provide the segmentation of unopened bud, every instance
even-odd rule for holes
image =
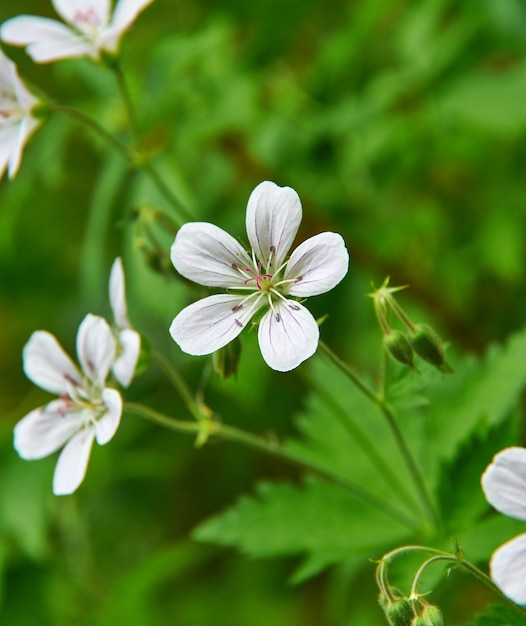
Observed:
[[[421,614],[414,618],[411,626],[443,626],[443,618],[441,610],[437,606],[431,605],[427,605],[423,610]]]
[[[237,372],[241,351],[241,343],[238,337],[219,350],[213,353],[213,366],[215,371],[221,378],[226,379]]]
[[[405,334],[398,330],[390,330],[388,334],[384,335],[383,342],[385,348],[393,358],[403,364],[412,368],[414,367],[413,348],[410,342],[407,338]]]
[[[384,608],[385,613],[388,621],[391,626],[411,626],[414,615],[412,603],[407,599],[403,598],[389,603]]]
[[[429,326],[425,324],[417,324],[410,334],[410,341],[413,349],[421,358],[445,373],[451,373],[453,370],[446,361],[442,342],[437,333]]]

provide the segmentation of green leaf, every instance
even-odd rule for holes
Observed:
[[[494,455],[500,450],[512,444],[517,440],[518,432],[518,413],[513,420],[509,420],[489,429],[482,423],[480,431],[475,431],[472,436],[460,445],[455,456],[451,461],[444,463],[437,489],[438,500],[441,509],[444,513],[444,521],[448,532],[458,533],[460,529],[468,527],[481,516],[488,511],[489,506],[484,496],[480,483],[481,476]]]
[[[427,441],[431,443],[433,448],[429,450],[428,460],[432,474],[438,477],[443,461],[454,458],[460,446],[464,445],[476,432],[480,433],[499,426],[508,418],[517,405],[522,391],[526,383],[526,368],[524,368],[524,355],[526,351],[526,332],[522,331],[510,338],[504,346],[496,345],[489,349],[483,360],[469,358],[460,363],[454,363],[455,374],[432,383],[426,392],[429,402],[424,415]],[[487,465],[491,460],[493,451],[487,450]]]
[[[489,607],[487,614],[477,616],[473,621],[465,626],[526,626],[526,612],[522,617],[519,612],[510,607],[506,607],[497,605],[493,605]]]
[[[276,484],[264,483],[257,487],[255,495],[242,497],[232,508],[200,525],[194,532],[194,538],[199,541],[237,547],[250,557],[271,557],[289,555],[305,555],[307,559],[295,581],[312,575],[334,563],[351,560],[358,556],[365,558],[378,558],[386,547],[407,538],[408,532],[403,526],[369,505],[363,503],[340,487],[311,477],[301,486],[283,483]]]

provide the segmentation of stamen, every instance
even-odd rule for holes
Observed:
[[[296,311],[300,310],[300,306],[292,304],[288,304],[289,308]]]
[[[235,320],[234,320],[237,326],[243,328],[243,325],[236,317]]]
[[[257,268],[257,273],[250,268],[245,268],[245,271],[254,276],[248,278],[244,281],[244,285],[246,285],[253,280],[256,280],[256,285],[258,290],[262,290],[261,281],[265,282],[265,279],[272,279],[272,275],[267,273],[263,274],[261,273],[262,269],[262,263],[258,261]]]

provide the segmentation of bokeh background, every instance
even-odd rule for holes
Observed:
[[[393,283],[411,285],[402,296],[407,309],[434,325],[454,350],[481,353],[522,326],[525,318],[526,7],[521,0],[366,0],[319,2],[312,0],[261,1],[155,0],[122,41],[122,62],[136,105],[144,144],[171,188],[195,219],[215,222],[236,236],[244,237],[244,211],[250,191],[265,178],[297,189],[305,214],[299,239],[327,229],[343,233],[352,258],[349,275],[336,290],[309,303],[315,315],[331,314],[322,329],[323,337],[362,372],[374,371],[380,355],[380,337],[367,292],[390,274]],[[75,496],[57,499],[50,492],[55,458],[26,463],[12,449],[12,428],[23,415],[50,398],[24,378],[20,351],[33,330],[49,329],[73,355],[77,327],[87,312],[109,315],[107,280],[113,258],[122,255],[127,273],[130,317],[153,346],[167,355],[196,388],[206,379],[206,399],[229,422],[254,431],[289,435],[309,392],[303,371],[277,375],[263,365],[253,334],[245,338],[238,379],[224,382],[208,375],[209,361],[181,355],[167,333],[176,312],[194,296],[168,272],[159,273],[139,245],[156,242],[166,255],[172,235],[136,215],[138,207],[172,211],[152,185],[78,122],[57,114],[33,137],[16,180],[0,182],[0,623],[13,625],[246,626],[339,626],[384,623],[375,599],[373,572],[356,580],[342,565],[297,586],[289,584],[296,559],[250,560],[234,551],[193,542],[190,534],[199,522],[225,508],[262,478],[297,479],[294,469],[232,445],[213,443],[197,451],[192,440],[128,416],[110,445],[94,449],[86,481]],[[126,141],[126,116],[111,73],[84,59],[36,67],[20,49],[4,47],[26,79],[60,102],[80,107]],[[126,396],[184,418],[184,407],[153,364],[139,376]],[[459,623],[479,601],[477,586],[466,587],[459,598],[452,582],[444,595]],[[54,16],[50,2],[19,0],[0,6],[0,21],[21,13]]]

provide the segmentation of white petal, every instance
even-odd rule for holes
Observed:
[[[132,380],[134,375],[140,353],[141,339],[140,334],[131,329],[123,329],[118,334],[120,354],[113,363],[112,368],[113,373],[118,382],[124,387],[128,387]]]
[[[77,335],[77,353],[84,372],[93,381],[98,383],[102,388],[115,357],[116,349],[115,341],[111,329],[106,320],[101,317],[89,314],[84,319],[79,328]]]
[[[249,301],[242,305],[244,297],[225,294],[220,294],[205,298],[187,307],[180,312],[173,321],[170,330],[171,336],[184,352],[193,355],[199,355],[210,354],[223,347],[238,336],[257,310],[265,304],[265,298],[259,294]]]
[[[295,279],[285,290],[288,294],[301,297],[312,296],[327,292],[334,287],[341,281],[348,271],[349,257],[343,238],[338,234],[330,232],[324,232],[308,239],[301,244],[293,251],[286,268],[283,280]]]
[[[13,68],[14,64],[0,49],[0,91],[4,91],[9,92],[14,91],[13,84]],[[3,31],[0,27],[0,33]]]
[[[495,457],[482,476],[482,485],[488,502],[500,512],[515,518],[526,521],[526,448],[512,447],[499,452]]]
[[[117,257],[114,262],[110,273],[109,290],[109,298],[115,321],[116,326],[120,329],[125,328],[130,328],[130,323],[128,319],[127,308],[125,294],[125,277],[121,258]]]
[[[102,399],[108,411],[100,418],[95,423],[96,438],[99,445],[103,445],[107,443],[112,439],[116,432],[120,423],[122,412],[122,398],[120,394],[117,390],[108,388],[103,390]]]
[[[243,288],[245,277],[237,268],[243,270],[247,267],[252,267],[253,263],[241,245],[230,235],[220,228],[210,223],[198,222],[184,224],[178,231],[171,249],[171,260],[178,273],[199,284],[213,287],[234,288]]]
[[[28,110],[38,102],[38,101],[27,89],[19,77],[15,64],[3,54],[0,49],[0,92],[13,93],[16,100],[24,110]]]
[[[19,455],[26,460],[44,458],[59,449],[82,427],[82,420],[77,412],[63,412],[64,401],[58,400],[33,411],[20,420],[14,428],[14,446]]]
[[[8,165],[10,158],[17,146],[19,135],[19,131],[18,124],[14,124],[4,128],[0,128],[0,178],[2,177]]]
[[[84,31],[81,24],[87,22],[97,29],[103,29],[108,25],[110,13],[110,0],[52,0],[53,5],[58,14],[67,22]]]
[[[289,187],[280,187],[272,182],[266,181],[259,184],[252,192],[248,202],[246,218],[246,227],[249,240],[258,260],[262,262],[266,271],[272,273],[272,269],[277,270],[283,262],[291,247],[300,225],[302,214],[301,203],[298,195],[295,190]]]
[[[45,18],[26,16],[19,16],[5,22],[0,30],[0,38],[7,43],[14,45],[27,46],[27,52],[36,63],[45,63],[60,59],[85,56],[96,56],[96,52],[92,43],[76,33],[60,22]]]
[[[68,495],[74,492],[84,479],[88,463],[95,434],[94,428],[91,426],[84,428],[73,437],[66,445],[62,451],[58,459],[53,478],[53,491],[55,495]]]
[[[491,576],[499,588],[510,598],[519,605],[526,605],[526,533],[509,541],[496,550],[493,555],[490,564]]]
[[[63,394],[68,392],[72,385],[82,386],[82,376],[69,357],[64,351],[54,336],[46,331],[38,331],[33,333],[23,350],[23,365],[26,376],[35,384],[52,393]]]
[[[23,150],[27,141],[39,124],[39,122],[28,115],[26,115],[18,126],[17,139],[13,147],[9,160],[9,168],[8,170],[9,178],[13,178],[16,174],[20,166]]]
[[[140,13],[154,1],[152,0],[119,0],[114,12],[113,18],[109,27],[121,33],[130,27]]]
[[[101,48],[106,50],[111,53],[115,53],[118,49],[119,41],[123,34],[131,25],[135,20],[138,14],[154,1],[152,0],[120,0],[115,10],[113,18],[109,26],[101,35],[99,39],[99,44]]]
[[[293,369],[313,354],[317,348],[319,337],[319,329],[315,319],[306,308],[296,302],[287,300],[274,304],[274,311],[270,310],[264,315],[259,325],[258,338],[261,351],[264,359],[271,368],[278,371],[288,371]]]

